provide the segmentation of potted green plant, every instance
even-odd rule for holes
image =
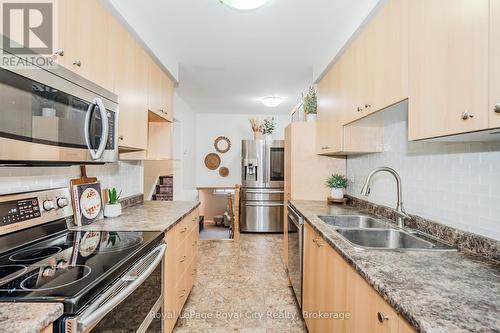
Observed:
[[[344,197],[345,191],[348,185],[348,179],[344,176],[340,174],[332,174],[331,176],[327,178],[326,182],[326,186],[331,189],[331,198],[336,199],[341,199]]]
[[[311,86],[309,90],[308,94],[303,97],[303,106],[304,112],[306,115],[306,119],[308,122],[312,122],[316,121],[317,115],[317,97],[315,89]]]
[[[263,120],[262,125],[262,134],[265,135],[266,140],[272,140],[272,135],[274,131],[276,126],[275,122],[274,117],[270,117],[272,118],[267,118]]]
[[[107,190],[108,192],[108,201],[105,205],[104,210],[104,216],[107,217],[116,217],[121,215],[122,211],[122,207],[120,202],[119,201],[121,194],[121,190],[119,194],[116,189],[117,188],[112,188]]]

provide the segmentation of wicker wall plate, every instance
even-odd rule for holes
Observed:
[[[229,151],[231,147],[231,142],[228,137],[223,136],[221,136],[217,138],[214,143],[214,146],[217,152],[221,153],[225,153]]]
[[[229,169],[226,167],[221,167],[219,170],[219,175],[222,177],[227,177],[229,174]]]
[[[211,153],[207,155],[206,154],[205,160],[206,161],[204,161],[207,168],[211,170],[215,170],[220,166],[221,160],[219,156],[215,153]]]

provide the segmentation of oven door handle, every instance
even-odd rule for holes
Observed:
[[[129,273],[122,277],[119,281],[92,303],[96,306],[91,306],[80,315],[76,319],[77,332],[88,332],[108,313],[119,304],[123,301],[145,281],[162,261],[166,250],[166,244],[162,244],[154,249],[150,255],[136,263]],[[152,260],[145,269],[141,270],[139,274],[135,275],[134,271],[138,270],[142,265],[151,260]],[[115,295],[113,295],[115,291],[122,289]],[[113,297],[108,300],[107,299],[111,296]],[[100,306],[100,302],[104,303]],[[123,287],[124,283],[127,286]]]
[[[107,112],[101,99],[99,98],[95,98],[88,108],[85,118],[84,130],[85,140],[88,149],[93,160],[97,160],[101,158],[102,154],[103,154],[108,140],[109,122],[107,115]],[[101,140],[98,149],[94,151],[91,146],[90,141],[90,120],[92,112],[91,113],[93,106],[97,106],[99,109],[102,122],[101,135]]]

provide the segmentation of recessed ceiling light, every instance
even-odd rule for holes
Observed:
[[[278,96],[265,96],[267,97],[263,97],[260,99],[261,103],[268,107],[276,107],[282,103],[284,99],[284,97]]]
[[[264,5],[268,0],[218,0],[222,3],[232,8],[239,10],[250,10],[258,8]]]

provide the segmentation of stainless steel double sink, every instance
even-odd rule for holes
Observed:
[[[355,247],[367,249],[394,250],[404,251],[409,250],[436,251],[456,251],[456,249],[434,237],[418,231],[397,228],[389,223],[381,219],[366,215],[337,215],[333,216],[318,216],[322,221],[336,229],[340,236],[350,243]]]

